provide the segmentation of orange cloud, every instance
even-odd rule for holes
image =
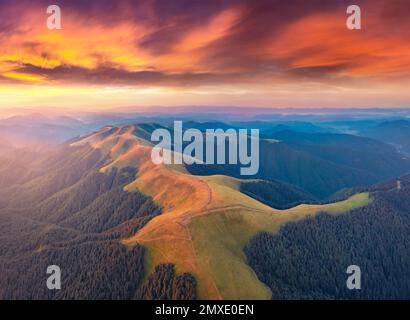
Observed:
[[[125,88],[130,91],[151,88],[152,100],[159,91],[164,102],[170,101],[171,93],[163,88],[172,89],[172,99],[181,98],[216,103],[217,96],[226,104],[229,98],[235,104],[245,101],[250,104],[248,97],[259,103],[285,103],[286,99],[296,101],[294,88],[303,88],[304,96],[315,97],[334,103],[349,94],[362,102],[373,88],[379,89],[389,83],[389,92],[400,94],[396,101],[410,101],[400,83],[408,83],[410,78],[410,21],[405,13],[409,5],[403,0],[358,0],[363,12],[363,31],[349,31],[346,27],[346,1],[312,0],[308,1],[296,0],[291,2],[266,0],[146,1],[121,0],[116,2],[105,0],[94,1],[62,0],[63,30],[48,30],[45,23],[47,2],[42,0],[36,2],[3,0],[0,4],[0,83],[4,95],[5,87],[19,84],[69,87],[64,94],[73,88],[103,86]],[[260,97],[249,93],[251,89],[264,96]],[[144,101],[150,101],[144,90]]]
[[[288,26],[279,37],[272,39],[271,46],[266,49],[273,58],[286,62],[285,66],[290,69],[329,69],[334,76],[367,76],[382,77],[392,75],[410,75],[410,44],[405,38],[395,36],[389,32],[387,25],[385,30],[380,16],[369,16],[363,29],[351,31],[345,27],[345,16],[338,13],[332,14],[321,14],[308,16]]]
[[[176,46],[176,52],[182,52],[191,51],[197,49],[202,48],[224,37],[240,18],[241,12],[240,8],[231,8],[223,11],[217,14],[208,24],[199,26],[188,32],[182,40]]]
[[[229,32],[232,27],[239,21],[241,14],[241,9],[238,7],[227,9],[217,14],[209,22],[202,25],[197,26],[185,34],[183,34],[180,40],[176,42],[170,52],[164,55],[160,55],[157,59],[154,59],[156,64],[163,70],[174,72],[209,72],[211,68],[202,60],[207,53],[206,47],[224,38]]]

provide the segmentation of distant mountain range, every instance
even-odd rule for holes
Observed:
[[[402,151],[405,153],[410,154],[410,121],[404,120],[397,120],[395,121],[391,121],[383,122],[373,127],[365,129],[360,132],[361,135],[368,136],[393,145],[400,151]]]
[[[410,161],[408,157],[401,154],[392,146],[372,139],[344,134],[322,133],[306,133],[291,131],[274,131],[268,130],[263,132],[260,147],[260,168],[257,178],[269,180],[278,180],[292,184],[320,199],[322,199],[343,188],[370,184],[402,174],[410,170]],[[239,177],[239,169],[234,166],[208,165],[193,165],[187,169],[193,174],[226,174]]]

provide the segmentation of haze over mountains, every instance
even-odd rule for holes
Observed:
[[[154,165],[151,160],[150,134],[155,128],[172,125],[172,115],[152,119],[147,114],[134,118],[113,116],[110,123],[106,117],[93,116],[94,121],[65,117],[15,117],[1,121],[8,134],[0,139],[0,269],[0,298],[19,299],[205,299],[335,298],[407,298],[410,281],[404,274],[408,268],[408,181],[410,161],[403,150],[408,141],[403,134],[398,140],[388,122],[394,121],[403,126],[407,120],[370,118],[347,121],[345,116],[337,122],[334,115],[315,122],[293,120],[245,121],[226,118],[226,122],[189,120],[184,128],[250,128],[257,125],[261,130],[260,170],[257,176],[242,179],[236,166],[178,165]],[[343,291],[346,264],[353,264],[358,261],[364,264],[372,282],[359,293],[353,295]],[[63,271],[63,290],[56,293],[46,289],[43,279],[46,267],[52,264],[60,265]],[[373,134],[378,128],[386,129],[385,139],[378,138]],[[332,277],[319,277],[327,268],[337,273]],[[35,142],[20,143],[22,138],[35,135]],[[103,118],[106,125],[87,135]],[[57,144],[65,134],[71,134],[68,142]],[[396,180],[402,176],[402,188],[397,190]],[[309,287],[313,280],[318,278],[315,288]],[[329,201],[337,193],[338,201]],[[386,188],[376,187],[387,181]],[[326,281],[340,281],[330,286]],[[346,134],[349,129],[360,133]],[[37,146],[43,140],[48,146]],[[352,248],[349,243],[361,243]],[[382,261],[384,265],[383,273],[379,265]],[[389,226],[382,233],[381,226]],[[381,287],[390,289],[381,293]]]

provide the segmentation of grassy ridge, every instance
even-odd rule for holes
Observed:
[[[146,262],[148,273],[152,273],[157,265],[169,263],[175,265],[177,275],[187,272],[194,275],[198,284],[198,297],[205,299],[269,299],[271,295],[269,288],[259,281],[247,262],[243,249],[252,237],[261,231],[277,232],[284,223],[301,219],[324,211],[336,214],[346,212],[354,208],[366,205],[370,202],[369,194],[359,194],[341,202],[324,205],[301,205],[285,210],[274,209],[240,192],[242,180],[220,175],[203,177],[190,175],[186,171],[163,165],[154,165],[151,160],[151,148],[141,143],[140,139],[132,135],[133,128],[129,127],[106,136],[100,135],[88,137],[88,142],[96,148],[109,153],[112,161],[100,170],[104,172],[129,166],[138,168],[138,174],[135,180],[124,187],[127,192],[138,190],[149,196],[163,209],[161,214],[151,220],[133,236],[122,240],[128,246],[142,245],[147,249]]]
[[[170,233],[170,238],[152,239],[141,243],[148,249],[149,269],[160,263],[174,263],[177,267],[177,273],[191,272],[198,281],[198,297],[205,299],[269,299],[271,295],[270,289],[258,280],[253,270],[248,266],[243,249],[252,237],[261,231],[277,232],[284,223],[297,220],[323,212],[338,214],[366,205],[371,201],[368,193],[362,193],[354,196],[344,201],[326,205],[301,205],[291,209],[280,211],[269,211],[246,209],[230,209],[193,218],[184,230],[178,223],[168,225],[166,229],[161,229],[161,233],[166,232]],[[181,238],[176,238],[176,233]]]

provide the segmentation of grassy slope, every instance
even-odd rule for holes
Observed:
[[[156,264],[167,262],[176,264],[178,272],[192,272],[198,281],[198,294],[200,298],[209,299],[269,299],[271,294],[269,289],[259,281],[253,271],[247,264],[243,249],[250,239],[261,231],[277,232],[282,224],[324,211],[335,214],[345,212],[368,203],[370,199],[368,194],[360,194],[342,202],[325,205],[302,205],[286,210],[274,210],[241,193],[236,190],[237,180],[217,176],[215,177],[200,177],[209,187],[212,194],[212,200],[204,209],[197,211],[191,211],[186,214],[167,213],[155,219],[143,230],[133,238],[125,242],[129,244],[141,243],[149,250],[148,266],[151,271]]]
[[[270,299],[270,290],[258,280],[253,271],[247,264],[243,249],[247,242],[257,233],[261,231],[277,232],[282,224],[324,211],[336,214],[348,211],[356,207],[365,205],[370,201],[369,194],[360,194],[342,202],[326,205],[302,205],[286,210],[275,210],[239,192],[240,180],[224,176],[215,176],[201,177],[189,175],[182,167],[154,165],[150,158],[150,146],[132,135],[134,128],[130,127],[125,130],[112,130],[111,134],[100,133],[85,139],[80,143],[88,143],[101,150],[110,154],[113,161],[100,170],[105,172],[114,167],[134,166],[138,168],[138,175],[135,181],[127,186],[126,190],[130,192],[137,189],[150,196],[163,208],[163,213],[152,220],[133,236],[123,240],[124,244],[131,246],[141,243],[147,250],[147,270],[152,271],[158,263],[175,263],[177,273],[188,272],[192,273],[198,281],[198,298],[211,299]]]
[[[342,202],[329,205],[319,206],[302,205],[295,208],[274,213],[253,212],[249,210],[232,210],[212,215],[196,218],[189,226],[193,244],[197,253],[198,260],[214,279],[221,297],[225,299],[269,299],[271,295],[270,291],[264,284],[259,281],[253,271],[247,264],[243,249],[250,239],[260,231],[277,232],[282,224],[324,211],[331,213],[341,213],[366,204],[370,201],[368,194],[360,194]],[[206,290],[199,284],[199,296],[203,298],[215,298],[207,296]]]

